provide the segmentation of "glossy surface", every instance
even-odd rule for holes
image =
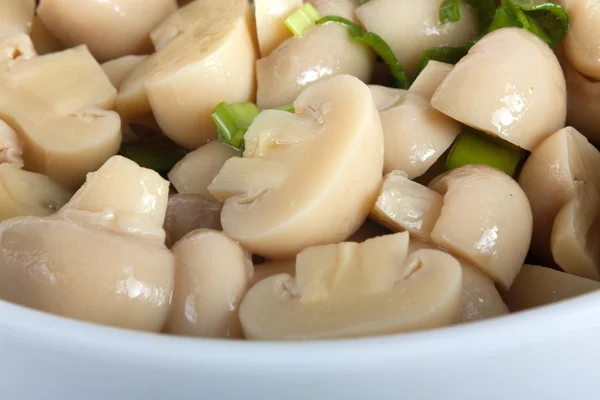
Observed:
[[[37,12],[46,27],[68,47],[85,44],[93,55],[101,62],[132,54],[146,54],[153,51],[149,36],[150,32],[155,25],[177,9],[177,4],[175,0],[97,0],[85,1],[59,0],[40,0]]]
[[[487,35],[470,49],[469,53],[452,70],[436,91],[431,102],[434,107],[443,113],[467,125],[499,137],[527,150],[532,150],[547,137],[563,127],[566,119],[566,85],[562,71],[556,57],[549,47],[536,36],[522,29],[514,28],[504,28]]]
[[[246,147],[243,158],[236,157],[229,159],[209,187],[209,191],[219,200],[225,202],[222,212],[221,221],[225,232],[238,241],[249,251],[268,257],[282,259],[289,258],[308,246],[343,241],[364,222],[379,187],[383,165],[383,135],[375,106],[367,86],[354,77],[339,76],[309,87],[294,102],[296,114],[283,111],[266,110],[259,114],[245,135]]]
[[[385,334],[432,328],[447,325],[455,321],[458,311],[462,275],[460,266],[456,260],[443,252],[432,250],[421,250],[408,254],[408,233],[401,233],[368,240],[362,244],[352,243],[314,247],[302,251],[297,258],[295,279],[285,274],[272,276],[260,282],[251,289],[243,300],[240,310],[240,317],[246,337],[250,339],[275,340],[327,339]]]
[[[155,42],[160,41],[161,47],[136,69],[121,86],[117,103],[119,113],[126,119],[144,115],[152,111],[162,131],[172,140],[186,148],[195,149],[212,139],[216,139],[216,131],[210,115],[217,104],[222,101],[233,103],[253,100],[255,93],[254,67],[256,58],[254,24],[249,3],[244,0],[209,0],[194,2],[180,9],[158,25],[153,32]]]
[[[243,337],[238,316],[239,306],[249,286],[253,271],[250,255],[234,241],[222,233],[210,230],[198,230],[187,235],[171,248],[175,258],[176,274],[172,305],[164,332],[181,335],[207,337],[236,338]]]
[[[166,233],[166,244],[170,247],[188,233],[194,230],[204,228],[217,230],[221,230],[220,216],[222,205],[212,198],[207,199],[201,195],[191,194],[176,194],[169,197],[164,225],[164,229]]]
[[[22,33],[27,34],[30,32],[32,22],[34,15],[36,3],[35,0],[3,0],[0,4],[0,40],[16,34]]]
[[[266,57],[283,41],[292,36],[291,31],[285,26],[284,21],[293,11],[302,5],[302,0],[254,0],[257,36],[259,47],[261,57]]]

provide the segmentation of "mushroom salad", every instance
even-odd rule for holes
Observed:
[[[600,0],[311,0],[77,0],[0,0],[0,299],[69,318],[123,328],[187,336],[265,340],[337,339],[418,331],[481,320],[547,304],[600,289],[600,152],[600,30]]]

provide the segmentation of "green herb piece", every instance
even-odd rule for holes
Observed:
[[[284,23],[292,33],[296,36],[302,36],[308,28],[316,22],[320,17],[320,15],[317,9],[309,3],[306,3],[289,15],[284,21]]]
[[[337,16],[327,16],[316,21],[317,25],[333,22],[341,24],[348,28],[349,36],[359,42],[370,47],[386,64],[390,70],[395,86],[402,89],[408,89],[410,85],[410,81],[402,66],[387,43],[379,36],[371,32],[367,32],[360,26],[344,18]]]
[[[230,104],[221,101],[216,107],[211,116],[217,128],[217,132],[218,140],[241,150],[244,141],[244,135],[256,116],[260,113],[260,109],[254,104],[250,102]]]
[[[290,105],[287,105],[276,108],[276,110],[286,111],[291,113],[295,113],[295,109],[293,104],[288,104]]]
[[[120,149],[120,154],[125,157],[130,159],[135,162],[140,166],[146,168],[162,173],[170,171],[176,163],[182,159],[187,154],[187,150],[183,149],[167,139],[143,139],[135,142],[123,143]]]
[[[427,66],[428,62],[432,60],[446,63],[451,64],[455,64],[466,55],[471,47],[473,46],[474,42],[470,42],[470,43],[464,46],[458,47],[441,47],[429,49],[424,51],[418,72],[419,73]]]
[[[456,22],[460,20],[460,0],[444,0],[441,4],[439,8],[439,20],[442,25],[449,22]]]

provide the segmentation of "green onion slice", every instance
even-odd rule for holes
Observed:
[[[449,170],[457,168],[464,165],[473,164],[485,164],[496,168],[511,176],[515,174],[520,163],[523,151],[519,148],[507,142],[484,133],[472,130],[464,130],[457,138],[448,156],[445,167]]]
[[[285,19],[284,23],[293,34],[295,36],[302,36],[308,28],[316,22],[320,17],[318,10],[310,3],[304,3],[301,7],[296,10]]]
[[[165,138],[159,139],[143,139],[135,142],[123,143],[120,149],[120,154],[125,157],[130,159],[135,162],[140,166],[146,168],[162,173],[170,171],[176,163],[182,159],[187,154],[187,150],[182,148]]]
[[[455,64],[466,55],[475,42],[473,41],[464,46],[456,47],[439,47],[426,50],[423,53],[421,62],[419,66],[418,74],[420,74],[427,65],[431,60],[442,62],[450,64]]]
[[[456,22],[460,20],[460,0],[444,0],[441,4],[439,8],[439,20],[442,25],[449,22]]]
[[[394,79],[395,86],[402,89],[408,89],[410,85],[410,81],[402,66],[387,43],[381,37],[374,33],[365,31],[362,27],[344,18],[337,16],[327,16],[315,21],[317,25],[333,22],[341,24],[348,28],[348,32],[350,37],[365,45],[369,46],[386,64],[390,70],[391,74]]]
[[[250,102],[230,104],[221,101],[216,107],[211,116],[217,128],[217,132],[218,140],[241,150],[244,141],[244,135],[256,116],[260,113],[260,109],[254,104]]]
[[[295,109],[293,104],[288,104],[290,105],[287,105],[276,108],[276,110],[286,111],[291,113],[295,113]]]

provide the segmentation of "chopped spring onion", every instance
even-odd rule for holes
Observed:
[[[288,104],[290,105],[287,105],[276,108],[276,110],[286,111],[291,113],[295,113],[295,109],[293,104]]]
[[[460,20],[460,0],[444,0],[441,4],[439,8],[439,20],[442,25],[449,22],[456,22]]]
[[[316,22],[320,17],[318,10],[310,3],[304,3],[301,7],[296,10],[283,21],[290,31],[296,36],[302,36],[308,28]]]
[[[467,164],[485,164],[496,168],[511,176],[515,174],[522,158],[522,150],[517,147],[481,132],[467,130],[459,134],[448,156],[445,167],[449,170],[454,169]]]
[[[170,171],[176,163],[182,159],[187,154],[186,150],[178,146],[169,140],[161,138],[162,139],[143,139],[135,142],[125,143],[121,144],[120,153],[121,155],[132,160],[142,167],[154,170],[160,173],[164,173]]]
[[[218,140],[241,150],[244,143],[244,135],[256,116],[260,113],[260,109],[254,104],[250,102],[230,104],[221,101],[216,107],[211,116],[217,128],[217,132]]]
[[[459,47],[440,47],[429,49],[424,51],[418,72],[419,73],[427,66],[428,62],[432,60],[446,63],[451,64],[455,64],[466,55],[474,43],[475,42],[471,42],[466,45]]]
[[[407,89],[410,85],[410,81],[402,66],[387,43],[379,36],[371,32],[367,32],[360,26],[344,18],[337,16],[327,16],[316,21],[317,25],[333,22],[341,24],[347,27],[350,37],[372,48],[377,55],[385,62],[390,70],[392,77],[394,78],[395,86],[402,89]]]
[[[553,2],[536,0],[502,0],[500,5],[497,10],[494,18],[488,30],[490,32],[494,30],[506,27],[521,27],[533,33],[550,45],[554,45],[562,40],[566,34],[569,26],[569,18],[567,13],[560,5]]]

